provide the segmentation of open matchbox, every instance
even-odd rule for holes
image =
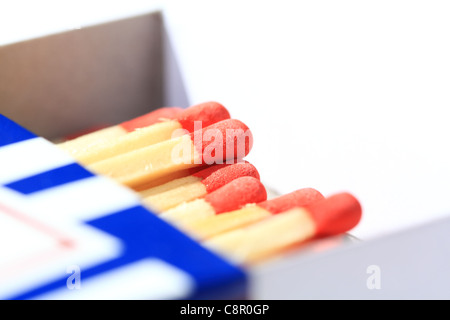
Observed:
[[[211,252],[143,207],[134,192],[106,178],[94,175],[49,142],[77,131],[129,119],[149,111],[149,106],[190,105],[160,12],[152,11],[140,15],[0,47],[0,86],[5,89],[0,94],[0,132],[0,239],[3,244],[0,259],[0,298],[5,299],[343,299],[438,298],[449,295],[450,277],[445,276],[450,264],[449,246],[443,246],[450,226],[450,220],[446,219],[370,241],[361,241],[349,235],[315,241],[250,268],[242,268]],[[371,286],[372,271],[382,269],[381,287]],[[73,286],[80,274],[82,289]]]

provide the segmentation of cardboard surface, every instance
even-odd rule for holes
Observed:
[[[159,12],[149,12],[141,15],[106,23],[68,31],[11,44],[0,47],[0,112],[37,134],[46,138],[53,139],[101,125],[112,125],[142,114],[162,106],[164,97],[163,86],[163,52],[162,19]]]
[[[373,2],[351,0],[310,2],[304,1],[230,1],[226,2],[196,0],[188,2],[169,1],[164,13],[169,33],[175,44],[175,48],[191,101],[196,102],[211,98],[220,101],[251,128],[255,138],[254,147],[248,158],[261,172],[262,182],[284,194],[302,187],[313,187],[327,195],[342,191],[350,192],[360,199],[364,210],[363,219],[353,232],[358,238],[367,239],[390,234],[450,215],[450,168],[449,127],[447,112],[450,101],[448,92],[450,68],[450,44],[442,39],[450,38],[450,4],[446,2],[377,1]]]

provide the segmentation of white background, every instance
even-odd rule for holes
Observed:
[[[254,133],[255,145],[248,158],[259,170],[264,183],[283,194],[304,187],[314,187],[326,195],[347,190],[359,199],[364,209],[362,222],[351,232],[357,237],[368,239],[450,215],[450,129],[448,124],[450,99],[450,4],[446,1],[227,1],[29,1],[0,2],[0,44],[63,29],[77,28],[85,24],[145,11],[159,4],[163,8],[167,28],[179,62],[189,99],[193,104],[211,99],[223,103],[235,117],[246,123]]]

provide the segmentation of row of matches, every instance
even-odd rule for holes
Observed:
[[[174,107],[158,109],[147,114],[123,123],[85,134],[57,145],[95,173],[107,176],[133,189],[139,194],[143,202],[159,216],[197,240],[205,246],[239,264],[248,265],[263,261],[290,248],[316,238],[343,234],[355,227],[361,219],[362,209],[358,200],[348,192],[340,193],[325,197],[318,191],[312,188],[305,188],[268,200],[266,189],[260,180],[260,174],[254,166],[243,159],[251,150],[253,142],[251,131],[243,122],[231,118],[227,109],[218,102],[206,102],[183,109]]]

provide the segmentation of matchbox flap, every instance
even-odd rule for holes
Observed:
[[[242,297],[245,293],[245,275],[243,271],[209,251],[177,229],[162,220],[142,205],[136,193],[106,177],[98,176],[81,166],[50,142],[29,132],[4,116],[0,115],[0,240],[3,249],[0,258],[0,298],[5,299],[177,299]]]

